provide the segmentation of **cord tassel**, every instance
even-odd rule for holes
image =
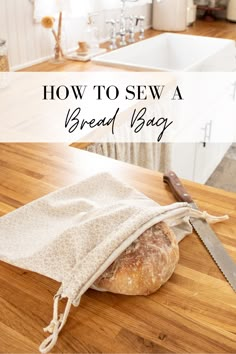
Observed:
[[[45,354],[49,352],[54,347],[57,342],[58,338],[60,332],[64,326],[67,320],[70,310],[72,304],[70,300],[68,299],[65,309],[64,313],[59,315],[58,314],[59,302],[61,299],[61,295],[56,295],[54,298],[53,314],[53,318],[49,325],[43,331],[51,333],[51,335],[45,339],[42,343],[39,348],[39,351],[43,354]]]
[[[224,221],[229,219],[229,217],[228,215],[218,216],[214,216],[210,214],[205,211],[195,210],[197,209],[191,209],[190,212],[190,217],[200,218],[205,220],[210,224],[212,224]]]

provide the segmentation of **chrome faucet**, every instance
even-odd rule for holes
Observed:
[[[111,27],[110,32],[110,44],[109,48],[112,49],[116,49],[117,47],[117,38],[120,38],[120,46],[124,46],[127,45],[126,36],[127,34],[128,36],[128,42],[130,43],[134,43],[135,41],[135,28],[139,26],[139,39],[144,39],[144,23],[145,17],[143,16],[138,16],[134,17],[133,15],[127,16],[125,16],[126,2],[127,1],[132,2],[136,2],[139,0],[121,0],[122,4],[121,9],[120,18],[116,21],[113,19],[106,21],[107,24],[110,24]]]
[[[135,41],[135,20],[134,15],[133,17],[132,15],[128,17],[128,31],[129,37],[128,42],[130,43],[134,43]]]
[[[141,40],[145,38],[144,31],[145,31],[144,26],[145,17],[143,16],[137,16],[136,19],[136,25],[140,24],[139,25],[139,29],[140,33],[139,35],[139,39],[141,39]]]
[[[106,23],[111,25],[110,28],[110,42],[109,49],[113,50],[117,48],[116,40],[117,38],[116,25],[116,21],[112,19],[111,20],[107,20]]]
[[[124,15],[124,11],[122,11],[120,18],[121,19],[117,21],[117,24],[119,24],[119,28],[120,27],[118,32],[117,33],[118,36],[120,36],[120,44],[121,46],[125,46],[127,44],[126,41],[126,19]]]

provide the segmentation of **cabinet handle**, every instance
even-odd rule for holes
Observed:
[[[210,142],[211,138],[212,128],[212,120],[211,120],[207,123],[206,123],[204,128],[201,129],[204,130],[204,134],[203,145],[204,149],[206,147],[206,143],[209,142]]]
[[[232,95],[233,101],[235,101],[236,95],[236,80],[233,84],[232,82],[233,90],[233,94]]]

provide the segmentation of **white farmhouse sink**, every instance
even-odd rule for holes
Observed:
[[[116,66],[139,70],[170,71],[232,71],[236,70],[235,47],[235,42],[232,40],[207,37],[169,33],[165,33],[149,39],[135,43],[131,45],[124,47],[94,58],[93,62],[110,66]]]

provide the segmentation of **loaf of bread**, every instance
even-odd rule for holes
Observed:
[[[174,271],[179,259],[179,248],[174,234],[170,228],[164,222],[160,222],[147,230],[122,253],[100,277],[96,281],[93,286],[94,289],[102,291],[107,291],[120,294],[131,295],[149,295],[157,290],[170,278]]]

